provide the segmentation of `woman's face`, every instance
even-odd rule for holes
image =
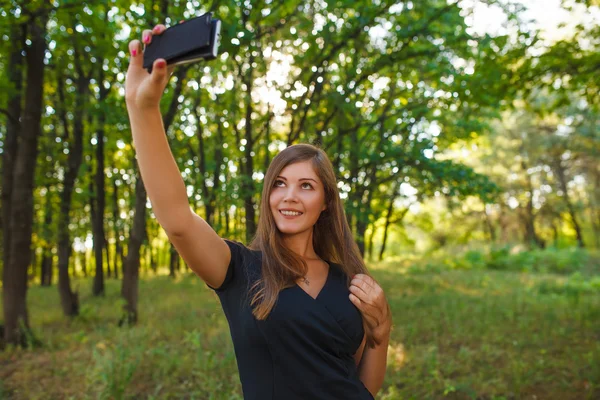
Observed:
[[[322,211],[326,209],[324,187],[314,170],[310,161],[303,161],[286,166],[275,180],[269,199],[270,208],[277,226],[283,234],[296,234],[313,228]]]

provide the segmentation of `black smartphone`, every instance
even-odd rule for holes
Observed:
[[[168,65],[177,65],[195,62],[205,59],[209,60],[217,57],[220,40],[221,21],[217,19],[212,19],[212,13],[205,13],[207,14],[187,20],[166,29],[162,34],[153,36],[152,41],[144,50],[144,58],[143,67],[151,73],[153,62],[158,58],[162,58],[166,60]]]

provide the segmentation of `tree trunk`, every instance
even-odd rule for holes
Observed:
[[[216,207],[217,192],[220,191],[221,185],[220,179],[221,172],[221,168],[224,162],[224,158],[222,148],[223,147],[219,144],[224,142],[223,131],[222,125],[220,123],[217,128],[217,141],[218,145],[216,147],[214,158],[215,165],[213,171],[213,180],[214,184],[209,196],[210,212],[214,214]],[[220,222],[217,229],[222,229]],[[206,212],[208,215],[209,209],[207,208]]]
[[[270,137],[271,124],[269,122],[266,126],[264,144],[265,159],[264,160],[264,166],[263,168],[265,172],[267,171],[270,164],[270,155],[269,151]],[[269,112],[271,115],[271,108],[269,108]],[[221,126],[220,123],[219,126]]]
[[[341,155],[343,154],[343,142],[344,136],[339,134],[335,137],[336,143],[336,154],[332,164],[333,164],[334,172],[336,176],[337,180],[340,180]]]
[[[554,169],[559,181],[560,188],[563,192],[563,198],[567,207],[571,220],[574,229],[575,229],[578,247],[583,248],[585,247],[581,229],[576,215],[576,212],[569,195],[565,173],[565,169],[563,165],[561,159],[555,161],[554,165]]]
[[[176,249],[172,244],[173,243],[168,243],[170,244],[169,249],[169,276],[171,277],[175,277],[176,275],[176,271],[179,270],[178,261],[179,263],[179,255]]]
[[[229,209],[228,207],[224,207],[223,214],[224,212],[224,226],[225,230],[224,230],[226,238],[227,237],[229,237],[230,233],[229,226],[230,222]]]
[[[96,200],[94,192],[94,187],[92,181],[89,184],[89,192],[92,194],[90,198],[90,203],[93,238],[93,255],[95,262],[95,272],[93,280],[92,293],[95,296],[103,296],[105,291],[102,249],[104,241],[99,239],[98,233],[100,230],[97,225],[103,223],[103,221],[98,221],[96,209]]]
[[[106,237],[104,227],[105,197],[105,182],[104,178],[105,174],[104,145],[106,115],[102,108],[109,93],[109,90],[105,88],[104,82],[105,80],[103,68],[102,69],[104,59],[100,56],[97,62],[98,68],[97,68],[99,87],[99,96],[98,101],[101,106],[100,112],[98,114],[97,141],[95,149],[96,167],[94,183],[95,184],[96,204],[95,214],[94,239],[94,249],[96,258],[96,262],[100,264],[100,268],[96,267],[96,274],[101,274],[102,268],[103,251],[105,247]],[[104,291],[103,284],[98,283],[97,294],[95,286],[95,295]],[[111,276],[110,264],[107,261],[107,277]]]
[[[38,150],[38,140],[41,133],[41,119],[43,107],[44,61],[46,46],[45,38],[48,16],[44,13],[28,21],[31,44],[26,49],[26,58],[27,70],[24,108],[21,122],[20,139],[14,162],[14,170],[11,196],[9,233],[10,237],[7,249],[9,253],[8,261],[3,267],[3,284],[4,342],[11,344],[24,344],[26,337],[23,331],[30,331],[26,301],[27,287],[27,270],[31,261],[31,249],[32,227],[34,215],[33,200],[34,182]]]
[[[369,235],[369,239],[367,243],[368,243],[367,250],[369,260],[373,260],[373,254],[374,240],[375,232],[376,228],[375,223],[374,221],[371,225],[371,234]]]
[[[500,205],[500,210],[498,218],[500,231],[500,241],[503,243],[507,243],[509,240],[508,218],[507,216],[508,214],[506,209],[507,207],[505,203],[501,201]]]
[[[358,247],[360,251],[361,256],[364,258],[365,252],[365,234],[368,224],[368,223],[360,219],[358,219],[356,225],[356,230],[357,230],[356,234]]]
[[[52,219],[53,214],[50,188],[48,186],[47,189],[45,199],[46,200],[44,220],[44,224],[42,228],[42,256],[40,266],[40,282],[41,286],[51,286],[52,282],[52,269],[53,265],[52,244],[56,241],[52,236],[52,232],[51,228],[53,217]]]
[[[249,243],[252,239],[256,231],[256,224],[255,220],[256,216],[254,198],[254,183],[252,178],[253,172],[253,157],[246,151],[242,160],[244,167],[244,174],[242,177],[242,189],[244,205],[245,215],[246,241]]]
[[[23,71],[24,72],[22,50],[26,48],[25,42],[27,31],[27,25],[12,23],[10,30],[10,42],[15,44],[11,47],[7,68],[7,74],[9,78],[9,82],[14,85],[9,92],[9,97],[7,107],[6,135],[4,139],[2,157],[2,188],[1,192],[2,210],[2,234],[3,266],[9,265],[10,259],[10,242],[11,234],[9,236],[11,220],[11,201],[13,186],[13,179],[15,160],[14,158],[17,153],[18,147],[18,143],[17,139],[20,135],[21,126],[20,121],[22,110]]]
[[[113,193],[112,194],[112,207],[113,227],[115,242],[115,251],[113,260],[113,264],[115,273],[115,278],[119,279],[118,278],[118,265],[119,259],[121,262],[121,270],[123,270],[123,255],[121,243],[121,233],[119,227],[120,215],[118,201],[118,187],[116,183],[116,179],[113,179],[112,184]]]
[[[49,248],[44,248],[43,251],[41,260],[40,265],[40,278],[41,286],[52,286],[52,264],[53,258]]]
[[[155,275],[157,274],[159,250],[151,246],[149,246],[150,254],[150,266]]]
[[[31,248],[31,260],[30,265],[31,267],[29,271],[27,279],[28,283],[33,281],[34,277],[35,279],[37,260],[37,250],[34,244]],[[34,224],[34,226],[33,231],[37,231],[37,230]]]
[[[555,248],[559,248],[558,247],[559,236],[558,229],[554,220],[553,220],[551,225],[553,232],[553,243]]]
[[[83,276],[87,278],[88,274],[88,262],[87,251],[84,247],[84,249],[81,255],[82,269]]]
[[[177,273],[179,269],[179,264],[178,266],[179,260],[178,253],[173,249],[171,249],[170,256],[170,277],[176,277]]]
[[[531,177],[528,172],[528,167],[524,161],[521,162],[521,167],[526,176],[527,186],[527,203],[525,209],[525,215],[522,215],[525,231],[525,241],[528,246],[536,245],[541,248],[544,248],[544,244],[537,234],[535,228],[535,216],[533,204],[533,185]]]
[[[377,218],[373,213],[371,206],[372,202],[373,194],[375,190],[376,175],[377,169],[372,167],[366,177],[366,184],[360,192],[361,198],[360,203],[362,207],[360,208],[361,212],[359,215],[359,221],[357,221],[357,229],[359,248],[362,246],[361,254],[364,259],[366,247],[365,248],[366,240],[365,235],[371,218],[374,222]]]
[[[230,213],[229,215],[231,205],[230,203],[228,204],[224,204],[223,207],[224,219],[225,237],[229,237],[230,235]],[[224,172],[225,180],[225,185],[228,185],[228,168],[225,168]]]
[[[496,242],[496,233],[492,222],[489,214],[488,214],[486,205],[484,205],[484,209],[485,225],[487,229],[490,241],[493,243]]]
[[[209,189],[207,182],[208,173],[207,168],[205,142],[203,132],[204,130],[198,110],[200,106],[200,93],[199,91],[193,107],[193,111],[197,121],[196,137],[198,138],[198,153],[199,163],[198,182],[205,208],[205,220],[213,229],[215,225],[214,216],[215,202],[214,200],[216,191],[219,190],[220,185],[219,182],[221,150],[222,137],[218,138],[217,142],[215,159],[216,163],[213,175],[213,186]],[[220,124],[217,132],[221,131]]]
[[[138,284],[140,261],[140,250],[145,233],[146,215],[146,191],[139,171],[136,171],[135,198],[135,211],[133,225],[130,236],[128,247],[128,253],[124,270],[121,293],[126,302],[123,308],[123,316],[119,322],[119,326],[126,324],[135,324],[137,321]]]
[[[246,242],[249,243],[255,235],[256,229],[254,195],[255,188],[253,178],[254,169],[252,156],[254,144],[252,116],[253,112],[253,103],[251,94],[253,89],[254,73],[254,69],[250,67],[244,76],[245,77],[246,91],[245,135],[244,136],[246,142],[244,146],[244,154],[241,161],[243,166],[242,171],[242,195],[244,203],[244,207],[246,220]],[[254,62],[254,56],[250,53],[248,63],[251,66]]]
[[[63,182],[63,188],[60,198],[60,211],[58,225],[58,287],[64,316],[78,316],[79,307],[78,294],[71,290],[69,270],[69,262],[72,251],[72,242],[70,237],[69,226],[71,219],[70,213],[72,205],[72,195],[82,162],[83,154],[84,119],[86,107],[86,99],[89,89],[89,78],[85,76],[81,65],[80,52],[76,47],[74,57],[75,66],[78,74],[76,81],[77,88],[75,96],[75,108],[73,120],[73,136],[69,137],[69,128],[66,109],[67,105],[64,93],[63,83],[64,79],[61,73],[57,76],[57,85],[61,103],[61,113],[65,134],[65,138],[69,138],[70,143],[65,175]]]
[[[350,193],[348,194],[348,198],[346,210],[346,216],[347,222],[352,232],[356,234],[356,229],[355,225],[356,221],[356,211],[358,208],[358,191],[355,179],[358,179],[359,166],[358,165],[358,134],[355,130],[351,130],[348,136],[350,138],[349,151],[349,177],[348,182],[350,185]],[[357,243],[360,250],[361,245]]]
[[[115,271],[111,268],[110,257],[110,250],[108,240],[106,236],[106,232],[102,232],[104,233],[104,246],[103,244],[105,261],[107,268],[107,276],[116,278],[116,271]]]
[[[213,226],[213,228],[217,234],[217,235],[222,236],[223,234],[223,214],[220,207],[215,204],[215,226]]]
[[[384,227],[384,231],[383,236],[382,243],[379,255],[379,261],[383,260],[385,250],[387,242],[388,236],[389,227],[391,223],[391,219],[393,211],[393,206],[396,198],[397,197],[393,196],[389,203],[388,207],[386,211],[386,217]],[[396,193],[396,190],[393,191]]]

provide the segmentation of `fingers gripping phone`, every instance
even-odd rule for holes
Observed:
[[[159,58],[165,59],[168,65],[177,65],[196,62],[203,59],[211,60],[217,57],[220,40],[221,21],[217,19],[212,19],[212,13],[205,13],[207,14],[187,20],[166,29],[162,34],[153,36],[150,44],[145,47],[144,55],[143,67],[151,72],[154,61]]]

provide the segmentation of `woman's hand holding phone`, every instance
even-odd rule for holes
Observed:
[[[155,60],[153,64],[152,72],[148,73],[143,67],[144,51],[143,45],[147,45],[151,43],[153,35],[161,35],[166,29],[165,25],[160,24],[155,26],[152,30],[144,30],[142,36],[142,41],[138,40],[133,40],[129,43],[130,63],[126,74],[125,91],[125,96],[127,107],[130,111],[135,110],[155,109],[159,107],[161,97],[168,82],[169,78],[174,70],[174,66],[167,66],[167,61],[161,58]]]

